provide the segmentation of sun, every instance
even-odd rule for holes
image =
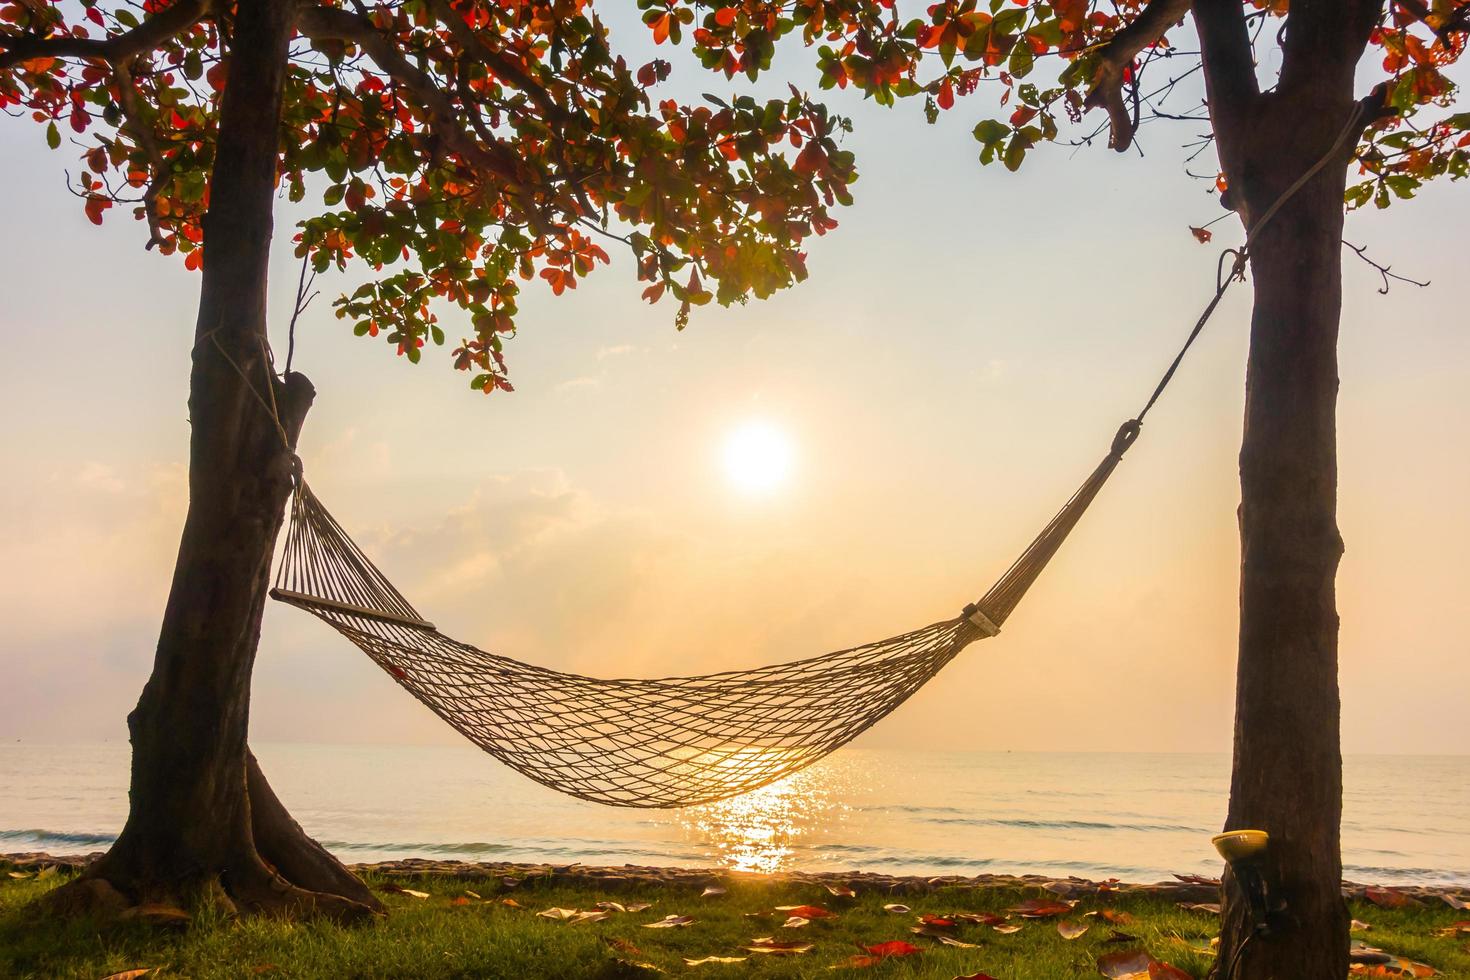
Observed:
[[[736,489],[751,495],[765,495],[774,492],[787,482],[792,467],[794,452],[792,443],[786,432],[772,423],[758,420],[745,422],[730,432],[724,442],[722,458],[726,476]]]

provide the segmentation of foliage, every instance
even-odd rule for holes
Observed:
[[[266,966],[263,976],[322,977],[357,976],[657,976],[623,963],[651,963],[673,975],[832,977],[834,965],[858,968],[857,976],[887,976],[938,977],[989,975],[1020,980],[1094,975],[1111,954],[1128,953],[1133,960],[1169,962],[1185,976],[1203,977],[1212,960],[1208,944],[1219,928],[1216,912],[1186,909],[1158,897],[1116,895],[1080,899],[1073,920],[1098,924],[1070,941],[1054,919],[1013,919],[1019,930],[988,925],[1038,893],[996,888],[947,887],[905,898],[913,909],[885,911],[892,897],[857,886],[854,898],[833,897],[817,885],[744,878],[732,881],[725,895],[703,897],[696,885],[640,886],[608,893],[590,884],[550,884],[531,879],[508,891],[503,880],[436,877],[390,880],[368,875],[391,908],[386,920],[348,929],[324,923],[297,925],[277,920],[198,920],[186,931],[29,921],[22,905],[54,882],[0,880],[0,975],[90,978],[151,966],[161,976],[237,977]],[[1372,927],[1353,934],[1377,947],[1436,966],[1444,977],[1470,977],[1466,936],[1446,931],[1465,914],[1441,903],[1392,910],[1354,901],[1352,913]],[[783,929],[778,905],[825,906],[835,913],[794,930]],[[684,928],[648,930],[641,926],[681,912],[695,921]],[[537,916],[548,908],[606,912],[580,919]],[[918,916],[949,913],[950,926],[918,926]],[[797,953],[754,952],[761,946],[811,949]],[[1085,912],[1113,911],[1113,929]]]
[[[382,337],[413,362],[427,341],[446,342],[434,301],[447,299],[464,311],[467,328],[452,357],[479,390],[508,389],[502,341],[515,330],[521,283],[540,278],[559,296],[609,258],[603,243],[615,240],[631,250],[649,301],[672,296],[681,327],[693,306],[763,297],[805,278],[803,242],[836,226],[830,211],[849,200],[855,160],[838,142],[849,124],[799,92],[763,103],[747,95],[692,106],[656,96],[672,67],[661,58],[635,68],[616,55],[590,0],[305,0],[291,57],[280,151],[280,183],[292,201],[322,194],[297,236],[298,248],[318,270],[365,262],[372,276],[336,307],[358,334]],[[813,49],[822,88],[855,88],[882,104],[917,98],[931,122],[987,83],[1004,111],[974,125],[980,160],[1015,170],[1041,141],[1090,142],[1108,129],[1113,147],[1126,150],[1148,117],[1209,122],[1202,107],[1164,111],[1177,83],[1200,69],[1199,52],[1180,48],[1172,36],[1189,0],[939,0],[918,16],[888,0],[638,0],[643,22],[658,44],[689,43],[704,66],[729,78],[768,71],[783,38]],[[74,9],[36,0],[0,0],[0,108],[36,119],[52,147],[75,143],[85,164],[73,187],[92,222],[120,204],[149,223],[149,244],[198,266],[221,93],[228,83],[232,9],[220,0],[78,0]],[[1387,0],[1371,39],[1375,80],[1348,205],[1385,207],[1437,176],[1463,177],[1470,169],[1470,113],[1451,111],[1458,88],[1447,72],[1463,53],[1470,28],[1470,0]],[[1278,42],[1288,0],[1244,0],[1244,18],[1256,51]],[[1108,121],[1082,128],[1084,112],[1101,107]]]
[[[610,259],[601,242],[616,241],[632,250],[649,301],[672,295],[681,327],[693,306],[763,297],[805,278],[803,242],[836,226],[830,210],[849,202],[854,160],[837,144],[848,124],[792,89],[789,97],[761,102],[747,96],[690,107],[655,94],[671,67],[661,59],[635,68],[613,52],[608,31],[584,0],[400,0],[374,6],[301,5],[286,84],[278,180],[288,198],[301,203],[322,184],[320,206],[298,229],[298,250],[319,270],[365,262],[372,278],[336,306],[358,335],[381,336],[414,362],[427,341],[446,342],[432,303],[447,299],[464,311],[471,333],[453,350],[455,367],[472,372],[476,390],[507,389],[502,339],[514,332],[521,282],[540,278],[558,296]],[[82,0],[71,16],[55,3],[0,1],[0,108],[34,117],[54,149],[66,138],[80,149],[84,166],[73,187],[93,223],[122,204],[150,226],[150,244],[198,269],[222,93],[228,85],[233,9],[218,0],[144,0],[143,5]]]

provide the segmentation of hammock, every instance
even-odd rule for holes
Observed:
[[[1120,428],[1105,458],[990,590],[955,617],[880,641],[803,660],[749,670],[657,679],[598,679],[546,669],[475,648],[442,634],[416,610],[363,553],[300,478],[294,494],[287,540],[271,597],[312,613],[361,649],[395,681],[468,739],[513,769],[555,790],[593,802],[626,807],[669,808],[716,801],[760,788],[804,768],[845,744],[896,709],[972,642],[995,635],[1091,503],[1140,431],[1141,425],[1245,261],[1244,250],[1226,250],[1236,258],[1230,276],[1217,276],[1217,291],[1142,411]]]
[[[718,800],[762,787],[822,758],[888,715],[972,642],[995,635],[1108,478],[1139,430],[1137,421],[1124,425],[1107,456],[1072,498],[988,592],[954,618],[873,643],[812,658],[749,670],[659,679],[594,679],[526,664],[450,639],[425,620],[361,551],[303,481],[297,481],[286,544],[271,597],[311,612],[356,645],[405,689],[472,742],[517,771],[553,789],[591,801],[627,807],[676,807]]]

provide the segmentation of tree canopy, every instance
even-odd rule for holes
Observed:
[[[608,30],[582,0],[410,0],[372,5],[303,3],[299,8],[283,109],[278,179],[293,202],[321,192],[320,208],[298,228],[297,249],[318,271],[359,262],[369,267],[362,286],[335,304],[359,335],[384,336],[400,355],[417,362],[426,341],[446,342],[432,303],[447,299],[468,314],[452,359],[479,390],[509,389],[502,340],[515,331],[520,283],[539,277],[559,296],[607,260],[610,241],[632,250],[649,301],[672,297],[682,326],[692,306],[762,298],[805,278],[803,240],[836,227],[831,210],[849,201],[854,159],[837,145],[847,123],[793,89],[789,98],[760,102],[750,97],[690,106],[656,95],[671,66],[663,59],[633,67],[611,50]],[[110,208],[128,208],[149,227],[148,245],[200,267],[221,94],[227,85],[233,6],[220,0],[62,5],[15,0],[0,6],[0,108],[32,115],[54,149],[66,139],[81,148],[84,167],[72,183],[89,219],[99,225]]]

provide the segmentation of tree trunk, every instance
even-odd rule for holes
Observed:
[[[1241,592],[1233,774],[1226,830],[1258,828],[1271,834],[1265,865],[1275,898],[1286,903],[1270,936],[1255,936],[1248,907],[1234,874],[1226,877],[1226,907],[1216,976],[1257,980],[1337,980],[1348,972],[1348,915],[1340,891],[1341,774],[1335,576],[1343,546],[1336,523],[1336,454],[1337,340],[1341,303],[1341,245],[1346,162],[1355,138],[1253,236],[1249,249],[1256,296],[1251,326],[1244,433],[1240,458]],[[1352,113],[1351,99],[1331,91],[1322,97],[1265,95],[1230,186],[1248,226],[1329,151]]]
[[[129,721],[133,754],[129,818],[115,846],[78,881],[58,894],[57,904],[187,906],[204,900],[247,911],[322,912],[349,917],[382,907],[364,886],[301,831],[274,796],[247,748],[250,685],[274,546],[293,485],[294,443],[315,392],[301,374],[276,379],[266,349],[266,292],[283,84],[294,17],[291,0],[241,0],[236,14],[205,228],[205,249],[189,402],[191,424],[189,506],[151,676]]]

